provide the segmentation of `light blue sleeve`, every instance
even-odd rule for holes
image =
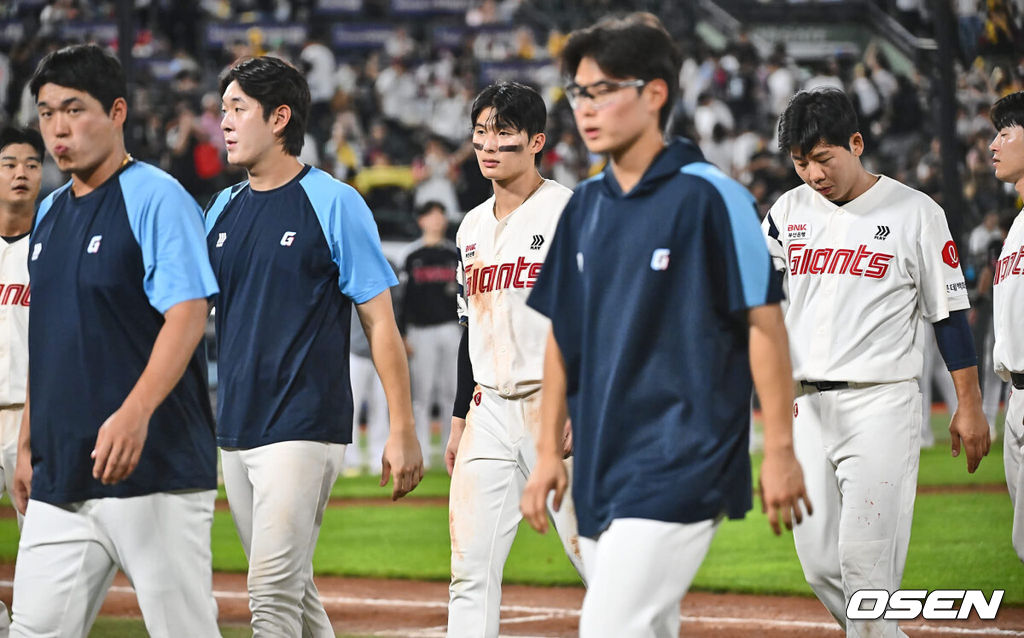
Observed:
[[[365,202],[356,190],[315,168],[311,168],[309,172],[300,182],[321,225],[329,246],[332,259],[339,269],[339,287],[341,292],[358,304],[368,301],[389,288],[398,284],[398,279],[383,253],[376,225],[371,212]]]
[[[711,184],[719,194],[725,206],[732,248],[730,257],[734,259],[739,278],[743,302],[747,308],[764,305],[771,296],[771,260],[757,214],[756,202],[752,195],[740,184],[709,163],[695,162],[682,167],[682,173],[702,178]]]
[[[57,197],[71,186],[72,182],[69,181],[51,192],[40,204],[36,212],[32,230],[34,232],[36,228],[52,206]]]
[[[122,172],[119,178],[131,229],[141,249],[144,267],[143,286],[151,305],[162,314],[180,302],[195,299],[205,299],[217,294],[218,288],[208,257],[201,209],[196,202],[174,178],[159,169],[143,163],[137,163]]]

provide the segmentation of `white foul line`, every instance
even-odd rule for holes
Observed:
[[[839,630],[837,623],[764,618],[740,618],[720,616],[694,616],[682,615],[681,620],[685,623],[748,625],[761,628]],[[431,601],[320,595],[324,604],[381,607],[407,607],[433,609],[448,609],[447,601]],[[580,613],[578,609],[516,605],[501,605],[501,611],[505,613],[520,613],[529,614],[533,617],[505,619],[502,624],[522,623],[560,618],[578,617]],[[914,624],[903,626],[916,632],[935,634],[942,633],[969,636],[1021,636],[1021,631],[995,628],[974,628]],[[420,638],[430,638],[444,635],[437,627],[417,630],[407,628],[400,630],[385,630],[374,634],[382,636],[414,635]],[[216,590],[212,593],[217,599],[248,600],[248,592]],[[131,587],[111,586],[109,592],[135,595]],[[13,588],[13,581],[0,580],[0,587],[8,589]],[[523,635],[514,638],[530,638]]]

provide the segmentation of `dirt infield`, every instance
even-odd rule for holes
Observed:
[[[338,633],[417,638],[443,637],[446,620],[447,584],[426,582],[318,577],[316,583]],[[796,597],[779,597],[693,592],[687,596],[682,607],[682,635],[690,637],[744,638],[754,636],[769,638],[841,637],[838,627],[816,600]],[[578,613],[583,595],[581,587],[553,588],[506,586],[502,606],[502,636],[574,636],[578,626]],[[996,621],[969,620],[922,623],[918,621],[902,625],[910,636],[949,638],[968,636],[1024,636],[1024,609],[1007,607],[1001,610]],[[247,624],[249,617],[244,575],[217,573],[213,582],[223,624]],[[134,594],[123,576],[119,574],[102,610],[102,615],[139,616]],[[0,565],[0,598],[10,605],[13,565]]]

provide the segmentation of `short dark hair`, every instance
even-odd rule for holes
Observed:
[[[444,215],[447,211],[446,207],[440,201],[434,200],[430,200],[425,202],[416,209],[415,216],[417,219],[429,213],[435,209],[439,209]]]
[[[302,150],[311,103],[310,91],[306,78],[293,66],[278,58],[270,56],[244,58],[222,73],[220,80],[220,91],[222,95],[233,80],[237,81],[244,93],[258,101],[263,111],[264,121],[269,120],[271,113],[278,107],[284,105],[291,109],[291,117],[282,134],[285,153],[297,157]]]
[[[788,153],[797,148],[806,156],[819,142],[850,149],[850,138],[859,131],[858,119],[851,100],[844,92],[835,88],[828,87],[801,91],[791,98],[779,121],[778,128],[778,144],[781,151]]]
[[[38,155],[40,161],[43,160],[45,153],[45,147],[43,139],[40,133],[36,129],[7,126],[0,133],[0,150],[1,150],[12,144],[26,144],[32,146]]]
[[[563,69],[573,77],[583,57],[591,57],[603,72],[617,78],[637,78],[648,82],[657,79],[664,80],[668,88],[667,99],[659,114],[659,128],[665,131],[679,92],[679,74],[682,58],[679,50],[666,30],[651,13],[637,13],[622,19],[605,19],[590,27],[572,32],[562,53]]]
[[[120,62],[96,44],[80,44],[66,47],[50,53],[40,61],[29,83],[30,91],[34,99],[38,99],[38,95],[42,86],[49,83],[85,92],[100,102],[105,110],[109,112],[117,98],[127,98],[127,89],[125,77]]]
[[[494,108],[492,119],[495,126],[510,128],[517,131],[525,131],[530,138],[545,131],[547,118],[546,105],[537,91],[531,87],[517,82],[499,81],[484,88],[475,99],[471,108],[471,125],[475,127],[479,113],[488,108]]]
[[[990,117],[994,127],[998,130],[1009,127],[1020,126],[1024,127],[1024,91],[1019,91],[1014,93],[1007,95],[995,102],[990,111]]]

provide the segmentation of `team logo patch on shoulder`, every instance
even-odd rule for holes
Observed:
[[[960,264],[958,252],[956,245],[951,239],[944,246],[942,250],[942,256],[943,262],[951,268],[957,268]]]
[[[670,262],[670,249],[666,248],[658,248],[653,251],[650,266],[652,270],[659,271],[667,270]]]
[[[89,254],[94,254],[98,253],[101,243],[102,235],[94,235],[90,240],[87,247],[86,252]]]
[[[811,238],[811,225],[807,223],[790,223],[786,225],[786,236],[788,240],[807,239]]]
[[[465,248],[464,254],[464,258],[471,258],[475,256],[476,248],[476,242],[471,244],[467,244]]]

